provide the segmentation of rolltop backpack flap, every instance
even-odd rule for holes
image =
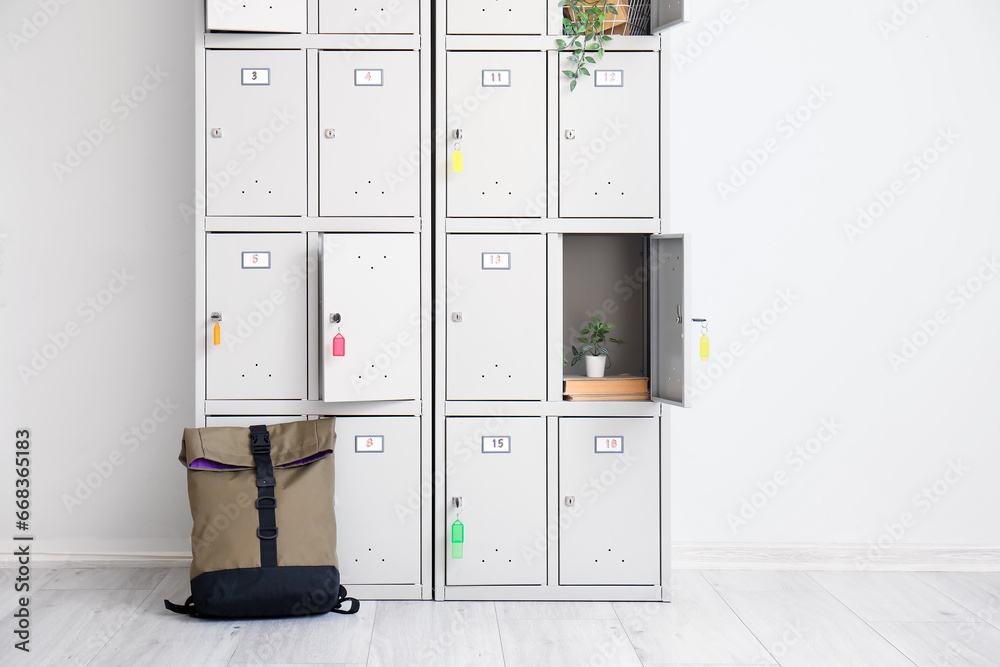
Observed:
[[[355,613],[358,606],[341,585],[336,550],[336,522],[334,510],[334,418],[246,428],[222,427],[185,429],[179,461],[186,466],[192,525],[191,598],[182,606],[164,601],[169,610],[198,616],[236,618],[296,616],[331,612]],[[351,601],[350,609],[341,609],[343,601]]]

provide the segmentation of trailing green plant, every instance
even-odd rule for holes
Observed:
[[[578,349],[575,345],[571,349],[573,356],[571,366],[582,360],[589,353],[594,356],[607,355],[610,360],[610,353],[605,343],[613,343],[620,346],[627,341],[607,336],[615,327],[615,325],[603,322],[597,316],[592,316],[586,326],[580,331],[581,336],[576,339],[582,344]]]
[[[563,17],[563,34],[569,37],[569,40],[557,39],[557,45],[560,50],[571,50],[568,60],[571,64],[572,69],[562,70],[563,74],[570,79],[570,91],[575,90],[581,76],[591,76],[590,72],[587,68],[587,64],[596,64],[597,60],[603,58],[605,52],[604,45],[613,38],[603,34],[605,19],[609,12],[617,16],[617,9],[611,0],[600,0],[592,5],[580,0],[560,0],[559,6],[570,9],[569,15]]]

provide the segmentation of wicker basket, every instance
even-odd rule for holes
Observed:
[[[603,34],[614,35],[648,35],[650,30],[650,0],[609,0],[607,5],[616,7],[617,14],[608,12],[603,23]],[[603,6],[604,0],[581,0],[584,4],[594,6]],[[572,20],[576,17],[568,7],[565,10],[565,15]]]

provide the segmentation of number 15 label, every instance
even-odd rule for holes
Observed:
[[[482,436],[482,453],[486,454],[493,453],[511,453],[511,439],[507,436]]]

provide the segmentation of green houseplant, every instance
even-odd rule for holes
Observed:
[[[563,74],[570,79],[570,91],[575,90],[581,76],[590,76],[590,72],[587,68],[587,64],[594,64],[604,56],[604,45],[613,39],[604,33],[606,17],[610,14],[617,16],[616,0],[560,0],[559,6],[569,9],[568,15],[563,18],[563,32],[570,40],[557,39],[557,45],[560,50],[572,50],[568,58],[571,69],[563,70]]]
[[[603,322],[597,316],[592,316],[586,326],[580,330],[581,336],[576,339],[582,344],[579,348],[573,345],[571,349],[573,355],[571,366],[583,359],[587,360],[587,377],[603,377],[605,368],[610,360],[610,353],[605,343],[613,343],[620,346],[626,342],[608,335],[615,327],[615,325]]]

